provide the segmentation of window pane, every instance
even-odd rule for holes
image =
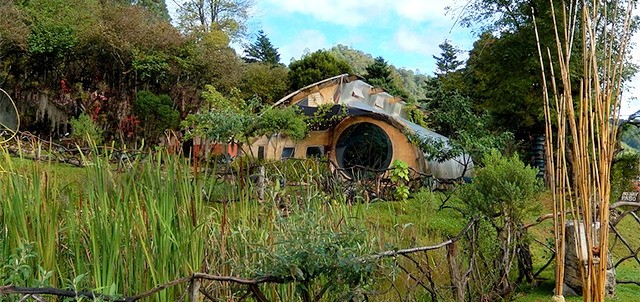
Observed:
[[[284,149],[283,147],[281,158],[283,159],[290,158],[294,157],[295,153],[295,148],[291,147],[285,147]]]

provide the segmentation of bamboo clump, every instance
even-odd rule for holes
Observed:
[[[563,291],[565,259],[565,227],[568,217],[576,224],[576,233],[583,226],[585,237],[576,234],[578,246],[587,245],[586,256],[582,248],[578,248],[579,259],[587,259],[581,271],[584,301],[604,302],[608,251],[610,180],[610,170],[614,155],[618,126],[620,102],[624,79],[623,75],[628,43],[631,32],[633,2],[614,1],[609,3],[589,0],[561,2],[562,11],[557,14],[555,3],[550,0],[555,34],[555,49],[548,48],[543,52],[536,26],[536,38],[542,72],[546,143],[547,179],[552,191],[554,218],[554,232],[556,251],[556,280],[554,300],[563,301]],[[576,36],[580,37],[583,70],[579,75],[579,93],[574,92],[572,78],[575,73],[570,67]],[[557,57],[557,64],[553,59],[553,51]]]

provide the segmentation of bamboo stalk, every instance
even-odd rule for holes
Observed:
[[[549,64],[545,67],[537,27],[535,29],[542,74],[546,140],[547,148],[545,155],[548,165],[548,178],[553,198],[554,236],[556,247],[556,295],[561,298],[565,260],[564,255],[565,235],[563,230],[566,223],[565,205],[569,205],[572,220],[575,224],[578,257],[587,261],[582,270],[583,292],[584,301],[604,301],[608,248],[608,234],[610,186],[610,170],[615,147],[626,50],[631,30],[632,2],[613,1],[608,8],[607,3],[587,0],[571,1],[568,6],[563,0],[560,23],[553,0],[550,0],[555,37],[555,50],[558,60],[556,64],[551,60],[551,50],[547,48]],[[571,62],[576,26],[580,26],[582,61],[582,72],[579,83],[579,95],[575,99],[572,93]],[[553,96],[551,101],[546,74],[550,71]],[[559,78],[561,88],[556,83],[555,68],[560,71]],[[616,22],[621,16],[625,17],[623,22]],[[553,123],[553,113],[557,119]],[[550,109],[555,105],[555,112]],[[588,247],[583,252],[582,246]],[[584,231],[584,237],[579,234]]]

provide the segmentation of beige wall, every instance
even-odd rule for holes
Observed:
[[[311,131],[306,138],[301,141],[295,142],[288,138],[280,136],[274,136],[270,138],[264,136],[257,139],[251,146],[251,150],[254,156],[258,157],[258,149],[262,146],[265,150],[265,159],[276,160],[281,159],[282,149],[289,147],[294,147],[295,151],[294,158],[306,158],[306,148],[312,146],[321,146],[327,151],[329,147],[330,139],[330,131]]]
[[[366,116],[360,116],[356,117],[348,117],[345,119],[333,129],[322,131],[311,131],[307,137],[301,141],[295,142],[287,138],[281,137],[275,137],[267,138],[266,136],[259,138],[250,146],[254,156],[258,157],[258,150],[260,146],[264,147],[266,159],[277,160],[281,159],[282,150],[287,147],[294,147],[295,151],[294,158],[305,158],[307,147],[314,146],[322,146],[327,157],[334,163],[336,163],[335,152],[335,147],[340,134],[348,127],[357,123],[366,122],[379,126],[388,135],[392,145],[392,162],[397,159],[406,163],[412,168],[420,172],[425,172],[425,162],[422,152],[407,140],[406,135],[396,128],[385,121],[379,120]]]

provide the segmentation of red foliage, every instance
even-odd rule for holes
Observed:
[[[118,129],[125,139],[131,139],[135,138],[137,126],[139,125],[140,121],[140,120],[133,114],[120,121],[118,128]]]

